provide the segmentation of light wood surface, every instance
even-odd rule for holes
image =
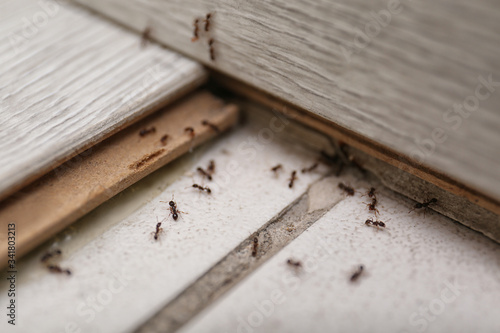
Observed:
[[[7,223],[15,223],[17,232],[16,247],[16,257],[20,257],[46,240],[111,197],[152,172],[202,143],[218,134],[209,127],[202,125],[202,121],[208,119],[222,131],[235,124],[237,117],[237,108],[233,105],[224,106],[223,102],[205,91],[185,98],[174,105],[164,109],[129,127],[75,157],[20,191],[0,203],[0,229],[7,230]],[[2,232],[0,235],[1,267],[7,263],[7,242],[6,233]],[[155,132],[141,137],[139,131],[155,127]],[[187,127],[193,127],[195,131],[194,139],[183,131]],[[164,145],[160,139],[166,134],[170,135]]]
[[[205,80],[206,74],[200,65],[176,53],[151,44],[144,48],[140,48],[140,37],[80,7],[60,4],[53,1],[13,0],[0,3],[0,33],[3,37],[0,42],[0,175],[0,199],[59,164],[117,131],[125,126],[194,88]]]
[[[216,69],[299,107],[332,121],[338,125],[390,149],[422,168],[433,169],[470,188],[499,200],[500,196],[500,131],[499,94],[500,69],[500,2],[492,0],[478,0],[401,1],[400,6],[393,8],[394,1],[383,0],[295,1],[236,1],[180,0],[148,2],[137,0],[78,0],[84,4],[138,31],[151,27],[153,38]],[[455,104],[474,101],[477,86],[490,77],[495,84],[480,89],[479,94],[487,97],[479,102],[478,110],[464,115],[449,113]],[[390,22],[377,25],[373,13],[392,10]],[[428,139],[434,140],[433,152],[425,155],[418,144]],[[194,18],[200,18],[200,40],[192,42]],[[209,33],[205,33],[203,19],[208,12],[213,13]],[[208,38],[214,38],[215,61],[210,60]],[[436,143],[432,135],[441,136],[437,128],[444,129],[447,140]],[[373,29],[370,37],[358,37],[357,30]]]

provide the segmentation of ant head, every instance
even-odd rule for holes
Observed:
[[[161,226],[161,222],[158,222],[157,224],[157,228],[159,228]]]

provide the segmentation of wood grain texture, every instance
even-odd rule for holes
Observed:
[[[375,23],[374,13],[394,8],[390,0],[284,1],[172,0],[168,1],[111,0],[77,0],[139,31],[151,25],[155,39],[214,68],[295,105],[318,115],[391,149],[425,168],[435,169],[451,178],[493,198],[500,199],[500,154],[499,148],[500,98],[500,3],[493,0],[478,0],[401,1],[387,23]],[[207,42],[209,37],[202,31],[200,41],[191,42],[194,18],[204,18],[207,12],[214,12],[209,36],[214,38],[216,60],[211,62]],[[477,86],[490,77],[494,83],[478,90],[486,99],[479,100],[477,111],[458,113],[452,111],[454,106],[474,102]],[[446,133],[446,140],[436,143],[432,135],[437,127]],[[421,151],[418,145],[433,139],[434,145],[428,154]],[[371,37],[359,37],[358,30],[369,29]]]
[[[7,230],[7,223],[15,223],[18,236],[16,240],[16,256],[19,258],[85,214],[132,184],[200,144],[217,135],[215,131],[202,124],[202,120],[208,119],[219,128],[221,132],[236,124],[238,112],[234,105],[225,105],[206,91],[190,96],[171,106],[154,114],[107,139],[70,160],[25,188],[0,203],[0,228]],[[7,241],[6,232],[0,233],[1,268],[7,263]],[[155,132],[143,137],[139,136],[140,130],[155,127]],[[194,138],[184,132],[184,128],[189,127],[196,129]],[[160,139],[166,134],[170,135],[164,145]]]
[[[145,48],[140,48],[140,37],[81,8],[74,6],[62,5],[54,1],[17,0],[3,2],[0,6],[0,34],[4,37],[0,42],[0,164],[0,199],[71,157],[107,137],[130,123],[151,112],[203,82],[207,74],[200,65],[175,53],[154,45],[149,45]]]

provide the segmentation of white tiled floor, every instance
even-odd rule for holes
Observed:
[[[182,333],[205,332],[471,332],[500,332],[500,246],[486,238],[442,216],[435,214],[408,214],[408,202],[378,194],[382,218],[387,224],[387,231],[365,226],[364,222],[369,215],[359,195],[342,201],[289,245],[226,295],[183,328]],[[350,276],[361,263],[366,269],[356,283],[350,283]],[[285,263],[290,258],[301,261],[305,267],[296,271]]]
[[[37,262],[42,253],[26,259],[20,266],[18,332],[129,332],[143,323],[245,239],[303,193],[309,185],[320,178],[321,173],[301,174],[293,189],[288,189],[289,172],[311,165],[316,158],[315,153],[289,142],[263,136],[262,126],[252,122],[225,136],[196,153],[201,158],[190,166],[187,173],[173,177],[181,168],[171,165],[144,180],[84,219],[89,228],[80,225],[68,240],[59,244],[67,254],[60,266],[72,268],[72,277],[50,274]],[[438,214],[408,214],[411,203],[388,191],[378,194],[381,217],[387,224],[387,231],[366,227],[363,222],[370,216],[361,194],[369,186],[347,174],[341,178],[358,189],[356,196],[344,199],[305,232],[184,327],[182,332],[345,332],[435,332],[500,331],[500,319],[496,310],[500,308],[500,247],[486,238]],[[215,159],[217,169],[213,182],[204,181],[214,191],[211,196],[197,193],[190,185],[203,182],[195,171],[197,166],[206,166],[211,159]],[[158,218],[167,217],[166,204],[173,194],[180,210],[187,212],[175,223],[171,217],[164,223],[160,241],[155,242],[151,234]],[[349,275],[362,263],[367,269],[356,285],[349,282]],[[305,269],[296,271],[285,265],[289,257],[301,261]],[[149,197],[133,190],[148,182],[153,185]],[[286,171],[275,179],[269,169],[280,162]],[[2,285],[0,304],[5,304],[6,293]],[[466,288],[457,291],[450,287],[457,284]],[[269,307],[272,298],[278,303]],[[118,212],[121,204],[126,213]],[[7,321],[1,321],[2,332]]]

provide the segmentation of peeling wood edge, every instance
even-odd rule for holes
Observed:
[[[235,93],[240,96],[256,101],[281,113],[293,120],[297,121],[334,139],[345,143],[391,165],[431,183],[494,213],[500,216],[500,201],[451,177],[399,153],[374,141],[301,108],[284,101],[268,93],[252,87],[235,79],[216,72],[210,72],[215,83]]]

